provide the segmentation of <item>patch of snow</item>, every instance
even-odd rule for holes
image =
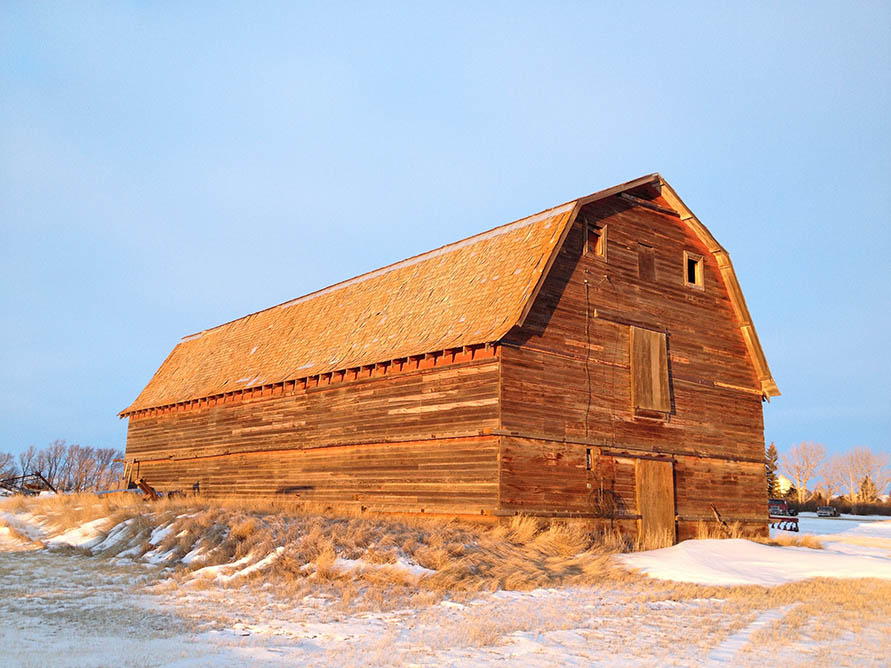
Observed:
[[[209,577],[215,578],[226,570],[229,569],[236,569],[243,564],[247,564],[253,559],[253,554],[251,553],[242,558],[233,562],[205,567],[198,569],[192,573],[192,578]]]
[[[181,563],[188,565],[195,561],[203,561],[206,557],[206,551],[203,547],[199,546],[194,548],[181,558]]]
[[[152,532],[149,541],[152,545],[157,545],[163,541],[173,530],[172,525],[163,525],[156,528]]]
[[[171,560],[176,552],[175,548],[165,552],[161,552],[157,549],[149,551],[142,555],[142,559],[150,564],[155,565],[165,564]]]
[[[869,577],[891,579],[891,559],[861,554],[854,555],[810,548],[769,546],[742,539],[710,539],[706,540],[688,540],[668,548],[617,556],[618,560],[626,566],[640,570],[648,576],[659,579],[711,585],[760,585],[771,586],[818,577],[852,578]]]
[[[48,546],[55,547],[61,547],[65,546],[89,548],[101,541],[101,537],[110,520],[106,517],[102,517],[69,530],[59,535],[48,538],[45,541]]]
[[[231,574],[227,575],[221,574],[217,575],[217,580],[225,582],[239,577],[243,577],[251,573],[265,568],[275,561],[281,554],[285,548],[281,545],[264,558],[242,569],[238,570]]]
[[[44,537],[44,533],[40,527],[38,521],[29,513],[14,513],[0,512],[0,522],[24,536],[33,541],[42,541]]]
[[[762,613],[750,624],[728,638],[711,652],[708,657],[708,664],[735,664],[735,658],[740,649],[749,642],[750,637],[757,631],[774,624],[783,618],[791,609],[795,608],[798,604],[791,604],[783,607],[768,610]]]
[[[140,541],[135,544],[135,545],[119,553],[117,556],[119,558],[140,557],[143,553],[143,547]]]
[[[464,610],[468,606],[452,601],[444,600],[439,604],[444,607],[451,608],[459,610]]]
[[[111,529],[102,541],[91,547],[91,551],[95,554],[114,547],[124,539],[126,535],[126,529],[136,520],[130,519],[120,523]]]
[[[28,549],[39,549],[39,544],[31,543],[27,543],[12,534],[8,526],[0,526],[0,551],[8,551],[10,552]]]

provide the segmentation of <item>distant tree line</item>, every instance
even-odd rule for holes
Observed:
[[[59,491],[94,491],[112,488],[116,485],[122,473],[122,464],[123,454],[120,450],[112,448],[98,448],[76,444],[69,444],[63,439],[57,439],[44,448],[38,449],[33,445],[17,456],[10,453],[0,452],[0,480],[39,472],[45,478]]]
[[[786,452],[779,454],[773,442],[766,448],[765,465],[768,494],[772,498],[785,496],[800,506],[842,502],[845,507],[856,511],[870,505],[871,512],[891,511],[887,496],[891,491],[891,463],[888,453],[877,453],[865,446],[858,446],[844,453],[828,456],[825,446],[819,443],[806,441],[792,445]],[[779,484],[779,474],[784,475],[792,484],[783,494]]]

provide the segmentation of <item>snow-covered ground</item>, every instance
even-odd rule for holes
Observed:
[[[818,581],[813,593],[794,582],[807,578],[880,578],[861,590],[884,587],[891,576],[891,521],[869,518],[801,519],[802,532],[818,536],[825,549],[768,546],[740,540],[686,542],[668,549],[616,557],[627,567],[647,571],[653,580],[622,574],[589,586],[485,593],[459,600],[444,599],[395,609],[351,609],[324,593],[292,599],[271,583],[245,577],[269,567],[281,553],[281,546],[224,565],[195,568],[185,577],[160,546],[173,530],[170,525],[157,526],[137,540],[150,542],[130,548],[132,518],[116,525],[103,518],[60,533],[26,513],[4,512],[0,504],[0,639],[3,665],[18,666],[259,666],[312,665],[521,666],[710,665],[815,664],[888,665],[887,616],[874,618],[858,598],[859,623],[838,617],[828,624],[807,615],[821,604],[820,591],[835,591],[833,581]],[[420,580],[430,572],[405,560],[384,566],[339,557],[331,567],[343,573],[391,567]],[[95,556],[117,545],[129,548],[113,558]],[[198,564],[207,556],[199,545],[186,556]],[[680,585],[675,581],[703,583],[710,586]],[[742,583],[772,587],[735,587]]]
[[[628,566],[640,569],[649,576],[662,579],[708,585],[764,585],[771,586],[818,577],[841,578],[876,578],[891,579],[891,522],[887,518],[843,516],[839,518],[818,518],[812,514],[803,514],[799,521],[799,533],[812,535],[823,544],[823,549],[769,546],[741,539],[685,541],[669,548],[623,555],[618,559]],[[772,529],[772,537],[790,533]]]

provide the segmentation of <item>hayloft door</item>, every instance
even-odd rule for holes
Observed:
[[[640,537],[643,545],[652,548],[673,545],[676,540],[675,513],[675,499],[673,461],[638,459],[637,464],[636,484],[638,509],[640,516]]]

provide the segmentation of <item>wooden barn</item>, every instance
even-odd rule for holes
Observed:
[[[714,521],[713,506],[727,522],[739,521],[756,534],[767,530],[762,401],[778,394],[728,254],[657,173],[591,195],[183,338],[122,416],[129,418],[126,452],[128,477],[143,478],[160,490],[198,490],[203,494],[274,496],[375,511],[459,515],[490,519],[522,513],[539,516],[597,518],[627,529],[689,537],[701,521]]]

